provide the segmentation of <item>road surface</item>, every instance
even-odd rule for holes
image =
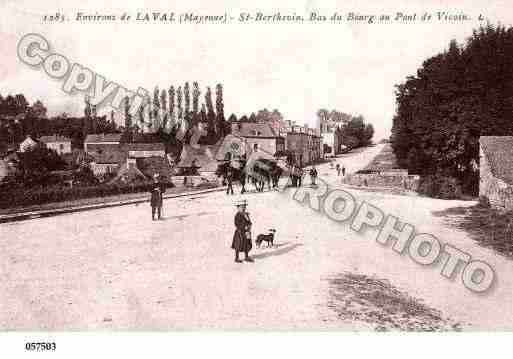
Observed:
[[[292,191],[244,194],[254,223],[253,234],[266,233],[270,227],[277,230],[274,248],[253,248],[254,263],[235,264],[230,246],[233,233],[234,204],[241,196],[216,193],[166,200],[164,204],[164,220],[152,222],[149,204],[109,208],[0,225],[0,329],[7,330],[94,330],[100,329],[145,330],[219,329],[387,330],[404,329],[441,330],[513,329],[513,270],[510,261],[474,243],[466,234],[442,223],[432,212],[458,206],[470,206],[472,202],[447,201],[355,191],[350,190],[360,200],[365,200],[415,225],[420,231],[436,234],[445,243],[450,243],[493,265],[498,279],[494,289],[483,295],[476,295],[464,287],[459,279],[449,280],[440,276],[440,266],[424,267],[375,242],[372,233],[356,233],[346,225],[334,222],[292,199]],[[381,150],[379,145],[341,158],[349,173],[363,167]],[[336,174],[326,165],[319,166],[319,175],[336,187]]]

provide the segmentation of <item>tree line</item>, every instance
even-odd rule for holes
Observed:
[[[463,193],[477,195],[479,179],[479,137],[490,135],[513,135],[513,122],[510,117],[513,112],[513,28],[488,24],[475,30],[465,43],[459,44],[454,40],[450,42],[447,50],[425,60],[415,75],[408,76],[404,82],[396,86],[397,113],[393,119],[391,142],[399,164],[411,172],[438,183],[439,188],[430,190],[435,195],[444,196],[440,183],[451,182]]]
[[[211,87],[207,86],[203,97],[198,82],[189,83],[185,82],[183,86],[172,85],[167,89],[160,89],[157,85],[154,89],[152,97],[147,96],[146,103],[139,108],[134,120],[130,112],[130,103],[128,98],[125,99],[124,108],[124,122],[123,131],[131,131],[136,133],[146,131],[158,133],[167,138],[174,139],[186,144],[190,137],[192,128],[201,123],[207,132],[200,142],[204,144],[214,144],[229,133],[230,127],[225,118],[224,110],[223,85],[218,83],[215,87],[215,103]]]

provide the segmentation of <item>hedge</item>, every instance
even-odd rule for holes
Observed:
[[[42,187],[26,188],[7,186],[0,186],[0,208],[9,208],[17,206],[22,206],[37,205],[54,202],[70,201],[80,199],[96,197],[101,197],[131,193],[145,192],[149,192],[153,183],[145,183],[143,184],[134,184],[122,185],[112,184],[110,185],[106,184],[95,186],[87,186],[65,187],[60,186]],[[171,183],[165,183],[166,187],[171,188],[175,186]]]

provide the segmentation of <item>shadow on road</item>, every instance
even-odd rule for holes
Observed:
[[[252,258],[257,259],[261,259],[273,256],[277,256],[285,254],[299,247],[304,245],[299,243],[295,244],[281,248],[277,249],[273,251],[252,255]]]

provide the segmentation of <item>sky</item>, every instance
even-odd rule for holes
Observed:
[[[198,81],[203,94],[206,87],[222,83],[224,87],[225,114],[248,115],[263,108],[278,109],[286,119],[315,126],[317,111],[322,108],[363,115],[376,129],[375,141],[389,136],[395,109],[394,86],[404,81],[406,76],[414,75],[424,60],[446,49],[451,38],[463,43],[481,23],[477,18],[481,13],[487,21],[509,25],[513,24],[513,9],[507,1],[491,1],[476,5],[474,1],[291,1],[259,1],[257,8],[253,2],[229,1],[130,1],[112,1],[107,5],[102,1],[51,0],[47,1],[0,0],[0,94],[24,93],[30,102],[40,99],[47,106],[50,115],[66,112],[75,116],[83,113],[83,95],[70,96],[62,91],[62,81],[53,80],[40,68],[32,68],[19,61],[16,55],[17,42],[27,33],[38,33],[46,38],[55,52],[64,55],[73,63],[79,63],[115,82],[134,90],[141,87],[151,90],[157,85],[162,89],[182,85],[186,81]],[[254,13],[258,11],[270,15],[275,13],[304,15],[307,19],[312,11],[329,17],[335,13],[345,17],[350,11],[359,15],[389,14],[394,18],[397,12],[421,15],[425,12],[445,11],[455,15],[464,13],[471,17],[470,21],[393,22],[384,24],[363,22],[289,23],[242,23],[235,21],[241,12]],[[90,14],[113,14],[145,12],[193,12],[197,14],[211,15],[228,13],[236,19],[227,24],[111,23],[76,22],[72,21],[54,24],[43,23],[42,16],[58,11],[73,19],[78,11]]]

